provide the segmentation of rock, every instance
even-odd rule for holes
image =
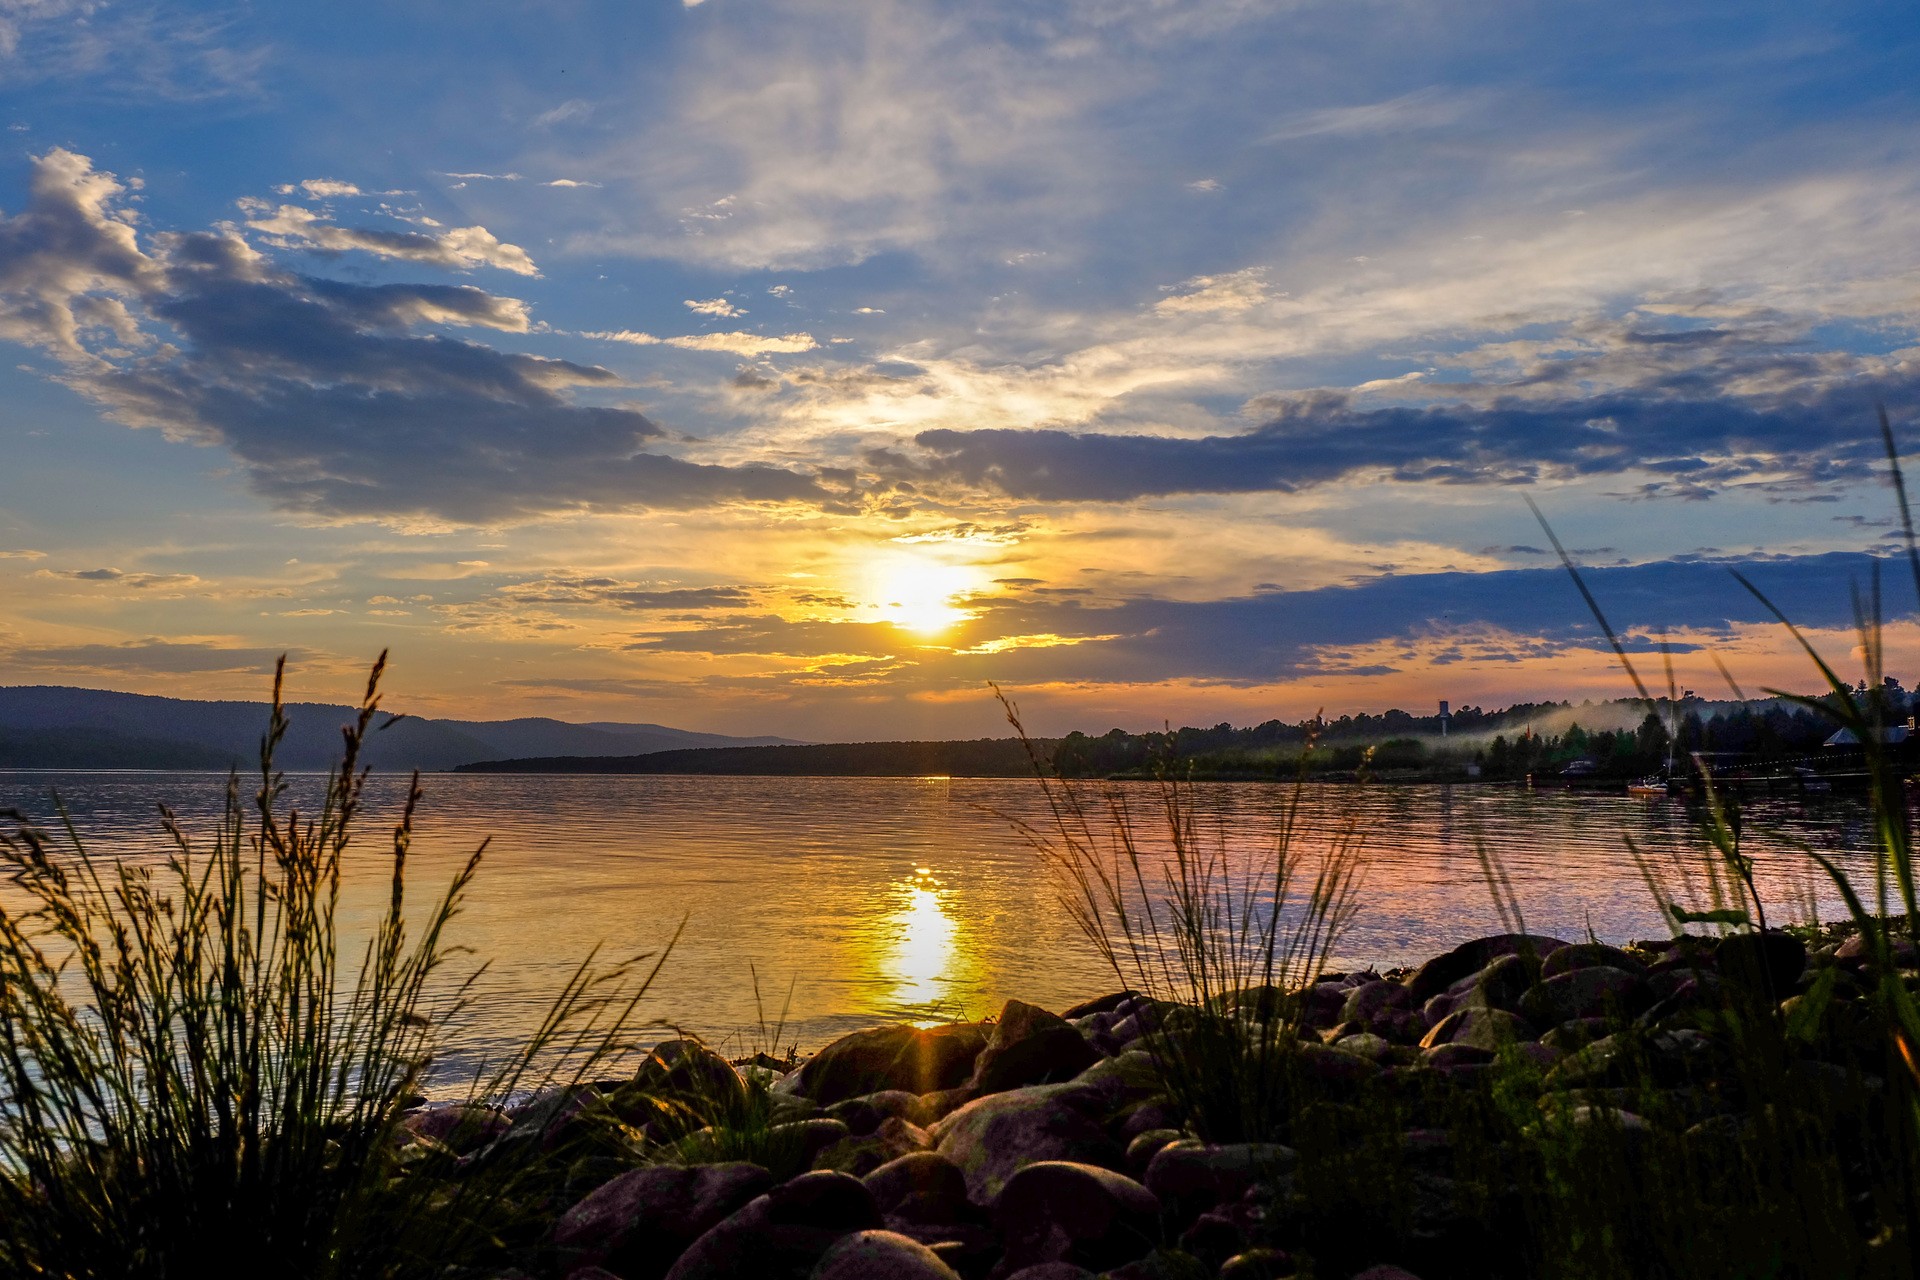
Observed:
[[[431,1139],[442,1144],[457,1155],[467,1154],[508,1132],[514,1125],[506,1113],[496,1108],[471,1103],[429,1107],[407,1113],[400,1119],[400,1127],[417,1137]]]
[[[1098,1061],[1074,1078],[1075,1084],[1100,1094],[1110,1107],[1118,1108],[1160,1094],[1162,1081],[1152,1055],[1144,1050],[1126,1050],[1114,1056]]]
[[[931,1146],[931,1140],[926,1131],[898,1117],[890,1117],[871,1134],[864,1137],[847,1136],[820,1150],[811,1159],[812,1168],[836,1170],[861,1178],[890,1162],[912,1153],[924,1151]]]
[[[971,1083],[979,1096],[1024,1086],[1069,1080],[1095,1063],[1101,1057],[1081,1032],[1053,1013],[1016,1000],[1007,1001],[975,1063]]]
[[[1864,935],[1856,933],[1843,940],[1834,953],[1834,961],[1849,968],[1860,968],[1872,962],[1873,952]],[[1889,944],[1894,962],[1897,967],[1913,967],[1920,962],[1920,950],[1910,938],[1894,936],[1889,938]]]
[[[926,1246],[903,1235],[885,1230],[867,1230],[845,1236],[829,1247],[812,1272],[812,1280],[959,1280],[959,1275]]]
[[[960,1023],[921,1028],[905,1025],[885,1026],[854,1032],[835,1040],[779,1082],[775,1089],[826,1104],[885,1091],[899,1090],[921,1095],[952,1089],[964,1083],[972,1073],[974,1060],[987,1043],[987,1032],[976,1024]]]
[[[1089,1000],[1073,1006],[1063,1012],[1060,1016],[1070,1020],[1096,1014],[1110,1013],[1127,1001],[1138,997],[1140,993],[1130,990],[1125,990]]]
[[[1171,1128],[1160,1128],[1146,1131],[1133,1138],[1126,1148],[1125,1157],[1126,1168],[1137,1175],[1143,1174],[1154,1155],[1171,1143],[1182,1140],[1185,1136],[1180,1130]]]
[[[1646,964],[1625,949],[1602,943],[1590,942],[1569,945],[1553,952],[1542,963],[1541,974],[1542,980],[1580,969],[1595,967],[1608,967],[1643,976],[1646,970]]]
[[[771,1189],[699,1236],[666,1273],[669,1280],[803,1280],[832,1245],[847,1235],[884,1226],[870,1194],[859,1180],[838,1172],[813,1172]]]
[[[1421,1048],[1430,1049],[1440,1045],[1457,1044],[1492,1051],[1511,1043],[1535,1039],[1536,1034],[1531,1025],[1517,1015],[1493,1008],[1467,1008],[1449,1015],[1430,1030],[1420,1043]]]
[[[743,1163],[694,1166],[653,1165],[633,1170],[605,1183],[563,1214],[553,1229],[553,1243],[559,1254],[577,1265],[605,1265],[630,1280],[656,1280],[695,1239],[771,1188],[773,1177],[761,1166]]]
[[[1397,1266],[1383,1264],[1355,1274],[1350,1280],[1419,1280],[1421,1278]]]
[[[965,1176],[971,1200],[982,1207],[994,1202],[1009,1179],[1023,1166],[1040,1161],[1068,1161],[1110,1168],[1121,1166],[1124,1156],[1117,1144],[1075,1102],[1086,1104],[1090,1095],[1071,1084],[1032,1087],[993,1094],[970,1103],[939,1122],[933,1129],[937,1150],[957,1165]]]
[[[1605,1018],[1580,1018],[1566,1021],[1544,1034],[1539,1043],[1569,1053],[1575,1052],[1592,1042],[1610,1033],[1612,1028]]]
[[[902,1090],[889,1090],[837,1102],[825,1108],[825,1114],[846,1124],[853,1135],[857,1137],[869,1135],[890,1117],[896,1117],[923,1128],[936,1118],[920,1095]]]
[[[809,1166],[820,1153],[849,1139],[850,1132],[845,1122],[823,1117],[776,1124],[769,1127],[767,1134],[770,1141],[780,1147],[794,1152],[794,1160],[803,1168]]]
[[[966,1182],[959,1168],[943,1156],[930,1150],[904,1155],[873,1170],[861,1180],[885,1217],[932,1223],[957,1221],[969,1211]]]
[[[1182,1250],[1205,1263],[1209,1273],[1218,1269],[1227,1259],[1240,1253],[1251,1244],[1246,1228],[1232,1214],[1215,1211],[1201,1214],[1180,1236],[1178,1243]]]
[[[1723,979],[1774,1003],[1792,993],[1806,963],[1806,948],[1799,938],[1780,929],[1763,932],[1734,933],[1722,939],[1715,953],[1716,967]]]
[[[1480,938],[1462,944],[1450,951],[1427,961],[1407,981],[1411,1001],[1423,1003],[1463,978],[1480,971],[1499,956],[1531,954],[1542,958],[1570,944],[1561,940],[1539,935],[1505,934]]]
[[[631,1084],[646,1094],[692,1100],[702,1115],[709,1116],[744,1105],[746,1097],[745,1082],[729,1061],[692,1036],[664,1041],[655,1046],[636,1071]]]
[[[1283,1250],[1263,1247],[1247,1250],[1226,1260],[1217,1273],[1218,1280],[1286,1280],[1298,1274],[1298,1267],[1292,1255]]]
[[[1169,1100],[1164,1097],[1149,1099],[1125,1111],[1118,1134],[1123,1141],[1128,1141],[1142,1133],[1155,1129],[1180,1129],[1186,1118],[1183,1112]]]
[[[1102,1270],[1135,1260],[1153,1248],[1158,1238],[1160,1203],[1145,1187],[1111,1170],[1068,1161],[1041,1161],[1023,1166],[1008,1180],[993,1205],[993,1217],[1005,1243],[1008,1270],[1043,1262],[1068,1262]]]
[[[1342,1052],[1363,1058],[1378,1065],[1389,1055],[1394,1046],[1386,1039],[1370,1032],[1347,1035],[1334,1042],[1332,1047]]]
[[[1361,1084],[1377,1076],[1381,1070],[1375,1062],[1363,1056],[1330,1046],[1310,1041],[1303,1041],[1297,1047],[1298,1062],[1304,1076],[1325,1085],[1348,1087]]]
[[[1095,1273],[1072,1263],[1043,1263],[1033,1266],[1021,1268],[1007,1276],[1005,1280],[1096,1280]]]
[[[1162,1148],[1149,1162],[1144,1180],[1146,1187],[1180,1219],[1190,1218],[1209,1208],[1237,1198],[1256,1182],[1272,1182],[1290,1178],[1299,1158],[1293,1149],[1272,1143],[1204,1144],[1194,1140],[1182,1140]]]
[[[1451,1070],[1489,1066],[1496,1060],[1497,1054],[1493,1050],[1462,1043],[1449,1043],[1433,1046],[1422,1054],[1423,1065],[1440,1070]]]
[[[1349,991],[1341,1012],[1341,1021],[1370,1028],[1376,1018],[1388,1013],[1407,1010],[1414,1006],[1411,991],[1401,983],[1381,980],[1368,982]]]
[[[1190,1254],[1181,1250],[1157,1250],[1146,1257],[1104,1273],[1108,1280],[1210,1280],[1213,1271]]]
[[[929,1123],[936,1122],[975,1099],[978,1095],[970,1085],[964,1084],[951,1089],[929,1092],[919,1096],[925,1113],[930,1119]]]
[[[1643,1012],[1657,1001],[1653,989],[1637,974],[1610,966],[1592,965],[1569,970],[1549,978],[1525,993],[1520,1002],[1520,1013],[1536,1023],[1557,1025],[1573,1019],[1606,1016],[1629,1019]]]

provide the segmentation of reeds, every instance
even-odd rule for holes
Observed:
[[[1239,855],[1199,811],[1190,785],[1163,767],[1152,795],[1152,819],[1137,818],[1125,788],[1069,781],[1035,767],[1049,807],[1046,826],[1008,817],[1051,872],[1068,915],[1093,944],[1120,987],[1178,1007],[1144,1039],[1168,1093],[1198,1133],[1217,1141],[1268,1140],[1285,1130],[1293,1058],[1306,1008],[1295,993],[1317,975],[1355,914],[1362,866],[1360,831],[1352,822],[1326,834],[1315,850],[1301,824],[1302,783],[1283,799],[1274,836],[1258,851]],[[1028,741],[1016,707],[1002,696],[1008,720],[1023,741]]]
[[[421,786],[416,775],[385,855],[388,903],[356,958],[340,927],[341,885],[364,804],[363,746],[375,725],[385,654],[374,667],[317,814],[292,810],[272,757],[286,729],[279,670],[256,790],[230,779],[223,821],[202,841],[162,810],[172,849],[158,864],[95,853],[69,825],[63,842],[11,812],[0,855],[11,883],[0,896],[0,1274],[72,1277],[391,1277],[437,1275],[485,1259],[509,1243],[543,1144],[519,1142],[456,1162],[448,1150],[402,1132],[401,1110],[414,1104],[445,1027],[465,1010],[477,970],[456,977],[449,934],[485,851],[473,851],[425,909],[410,909],[405,879]],[[470,1097],[496,1100],[534,1084],[578,1081],[616,1050],[664,953],[600,967],[591,956],[568,979],[533,1036],[501,1061],[470,1073]]]

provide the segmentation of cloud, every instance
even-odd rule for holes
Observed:
[[[189,586],[202,581],[196,575],[184,573],[125,572],[116,568],[105,567],[85,570],[38,570],[35,577],[95,583],[111,583],[136,590]]]
[[[228,449],[253,489],[277,507],[318,517],[489,524],[584,510],[689,509],[736,502],[822,502],[828,498],[810,477],[771,466],[709,466],[647,450],[664,433],[636,409],[575,402],[578,390],[618,390],[621,379],[604,368],[512,352],[416,330],[420,324],[470,325],[512,331],[527,328],[525,304],[462,286],[352,283],[286,272],[230,232],[164,233],[147,252],[119,201],[123,186],[82,156],[56,150],[35,162],[28,205],[0,222],[0,336],[47,350],[64,361],[66,383],[127,424]]]
[[[530,122],[531,127],[544,129],[569,121],[586,119],[592,114],[594,109],[591,103],[583,99],[575,98],[561,103],[534,117]]]
[[[507,172],[498,174],[482,172],[442,172],[441,176],[466,181],[499,181],[514,182],[523,180],[522,175],[516,172]]]
[[[1647,496],[1704,496],[1736,484],[1784,495],[1805,486],[1866,477],[1882,455],[1872,416],[1878,402],[1899,416],[1920,413],[1920,351],[1865,358],[1796,348],[1771,331],[1728,328],[1663,330],[1628,323],[1587,328],[1582,351],[1544,350],[1499,379],[1409,383],[1403,392],[1422,401],[1380,405],[1368,396],[1333,389],[1269,394],[1248,402],[1264,423],[1241,434],[1193,436],[1006,429],[924,431],[909,450],[880,450],[870,456],[881,475],[920,483],[947,482],[1029,500],[1118,501],[1175,493],[1293,492],[1352,478],[1381,478],[1411,483],[1496,484],[1639,473],[1656,478]]]
[[[586,188],[597,188],[602,185],[595,182],[565,178],[559,178],[540,184],[546,187],[567,189]]]
[[[967,619],[933,641],[882,623],[735,614],[637,636],[629,643],[635,652],[799,660],[813,667],[825,662],[889,662],[857,676],[860,683],[897,687],[977,687],[986,680],[1029,684],[1047,682],[1146,684],[1178,680],[1252,686],[1335,675],[1384,674],[1396,669],[1510,662],[1605,651],[1607,643],[1563,571],[1545,568],[1377,576],[1358,583],[1300,590],[1269,590],[1217,601],[1140,597],[1105,602],[1040,593],[970,599]],[[1893,572],[1897,564],[1857,553],[1737,561],[1673,560],[1585,570],[1586,579],[1631,650],[1655,654],[1663,631],[1677,636],[1679,652],[1773,619],[1726,571],[1739,566],[1795,620],[1809,627],[1849,627],[1853,621],[1848,585]]]
[[[1163,315],[1243,312],[1267,300],[1269,296],[1265,269],[1256,267],[1216,276],[1198,276],[1177,287],[1183,291],[1156,302],[1154,310]]]
[[[769,354],[791,354],[815,350],[818,345],[811,335],[804,333],[770,336],[736,331],[701,335],[688,335],[662,338],[639,331],[584,331],[580,337],[644,346],[665,345],[687,350],[722,352],[747,357]]]
[[[602,605],[624,610],[651,611],[738,608],[751,604],[754,596],[744,588],[729,586],[662,588],[601,576],[575,575],[550,575],[541,579],[502,587],[500,595],[518,605],[539,604]]]
[[[352,183],[330,179],[304,179],[297,186],[313,198],[325,198],[355,196],[364,194],[358,186]]]
[[[724,318],[733,318],[747,313],[723,297],[704,300],[686,299],[683,305],[697,314],[707,315]]]
[[[1316,109],[1294,114],[1266,135],[1265,141],[1285,141],[1320,136],[1347,138],[1441,127],[1455,123],[1482,105],[1483,96],[1454,92],[1435,86],[1379,101],[1349,106]]]
[[[231,672],[270,673],[283,652],[290,662],[308,662],[314,656],[307,650],[232,646],[208,641],[178,641],[155,637],[112,644],[22,647],[0,653],[0,657],[24,666],[102,673],[143,674],[207,674]]]
[[[252,201],[242,205],[252,214],[244,225],[265,235],[275,247],[301,247],[333,252],[363,251],[380,256],[457,269],[490,266],[517,274],[537,277],[540,273],[525,249],[500,241],[483,227],[473,226],[449,229],[435,234],[337,226],[311,210],[288,204],[269,210]]]
[[[111,5],[103,0],[0,0],[0,57],[10,87],[55,86],[110,100],[200,102],[259,96],[271,55],[270,45],[247,36],[236,12],[188,13],[176,7]]]

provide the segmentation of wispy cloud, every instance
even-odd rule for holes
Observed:
[[[640,346],[664,345],[686,350],[720,352],[746,357],[770,354],[795,354],[817,349],[818,344],[810,334],[800,333],[772,336],[735,331],[711,334],[658,337],[641,331],[620,330],[582,332],[581,337]]]

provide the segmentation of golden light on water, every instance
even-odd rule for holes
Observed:
[[[903,901],[891,924],[896,939],[886,965],[895,982],[891,999],[902,1005],[929,1005],[947,995],[955,955],[956,923],[945,911],[940,883],[926,867],[917,867],[912,878],[904,886]]]

